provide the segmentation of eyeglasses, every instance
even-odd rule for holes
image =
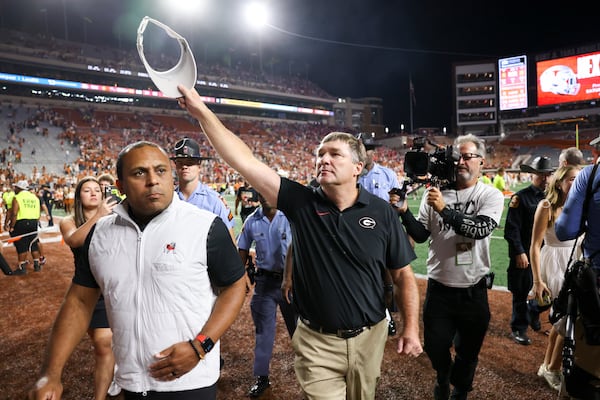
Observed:
[[[468,161],[474,158],[482,158],[482,156],[478,154],[474,153],[462,153],[461,155],[460,153],[459,160],[461,157],[464,161]]]

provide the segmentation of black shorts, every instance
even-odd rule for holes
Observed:
[[[27,235],[22,237],[18,240],[14,242],[14,246],[19,254],[26,253],[28,252],[31,244],[31,251],[39,251],[38,245],[37,234],[32,233],[37,232],[38,226],[38,220],[30,219],[32,220],[17,220],[14,226],[13,232],[11,232],[11,237],[14,237],[22,235]]]
[[[96,305],[94,309],[92,317],[90,322],[89,329],[105,328],[109,328],[108,318],[107,317],[105,304],[103,296],[101,296]]]

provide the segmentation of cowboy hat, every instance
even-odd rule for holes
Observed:
[[[551,158],[543,156],[541,157],[537,157],[533,160],[531,164],[524,164],[520,165],[520,171],[524,172],[536,174],[552,173],[556,169],[551,164]]]

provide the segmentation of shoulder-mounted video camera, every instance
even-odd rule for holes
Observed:
[[[444,189],[453,185],[456,181],[457,166],[459,159],[458,154],[454,153],[452,146],[443,147],[430,141],[424,137],[418,137],[413,140],[413,147],[405,154],[404,170],[408,178],[413,182],[428,184]],[[434,153],[429,153],[425,151],[425,144],[429,144],[435,148]]]

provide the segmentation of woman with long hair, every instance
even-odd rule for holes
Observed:
[[[549,300],[557,297],[563,282],[565,273],[575,240],[565,241],[558,241],[555,232],[554,225],[561,212],[572,184],[580,168],[571,164],[557,169],[551,177],[546,190],[546,197],[538,205],[535,213],[530,251],[530,261],[533,277],[533,291],[539,304],[547,304]],[[561,384],[561,373],[562,351],[564,339],[555,325],[551,328],[543,362],[538,371],[538,375],[546,380],[550,387],[558,391]]]
[[[82,247],[88,234],[97,221],[102,217],[110,214],[117,203],[113,198],[103,198],[99,182],[95,177],[89,176],[80,180],[75,189],[73,208],[73,214],[61,219],[60,228],[65,243],[69,245],[76,259],[81,256]],[[112,350],[112,332],[109,326],[103,297],[101,296],[97,304],[88,330],[88,334],[93,344],[95,359],[94,384],[94,400],[106,400],[113,378],[115,362]]]

